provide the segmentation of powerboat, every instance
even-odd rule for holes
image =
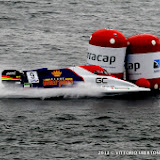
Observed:
[[[45,88],[43,89],[50,88],[69,88],[75,87],[79,84],[84,83],[89,85],[92,87],[96,86],[100,89],[102,93],[111,94],[124,94],[129,93],[146,92],[151,90],[149,88],[139,87],[136,85],[132,83],[118,78],[114,76],[109,74],[105,69],[99,66],[95,65],[84,65],[82,66],[77,66],[61,69],[53,69],[43,68],[31,70],[17,71],[19,70],[4,70],[2,73],[2,82],[5,86],[10,87],[10,86],[21,87],[25,89],[30,88]]]

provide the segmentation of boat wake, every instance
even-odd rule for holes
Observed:
[[[29,98],[30,99],[37,99],[35,98],[42,99],[59,98],[61,97],[66,98],[75,98],[92,97],[102,97],[103,95],[103,93],[99,87],[94,87],[89,84],[81,84],[73,88],[72,87],[62,88],[45,88],[47,89],[41,88],[29,88],[27,89],[15,87],[6,87],[2,85],[4,84],[0,84],[0,99],[9,98],[14,98],[21,99],[19,98],[25,99]]]

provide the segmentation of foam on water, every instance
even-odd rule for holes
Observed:
[[[74,98],[89,97],[100,97],[103,95],[101,91],[101,88],[94,86],[96,87],[94,87],[89,84],[83,84],[77,85],[77,86],[73,88],[74,87],[62,88],[27,88],[27,89],[15,87],[5,87],[1,82],[0,84],[0,98],[41,98],[39,99],[54,98],[60,97],[69,98]]]

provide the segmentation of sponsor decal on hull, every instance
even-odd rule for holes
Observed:
[[[60,77],[62,73],[60,70],[56,70],[50,73],[55,77]]]
[[[73,78],[63,78],[63,80],[60,80],[56,79],[58,80],[50,79],[43,79],[43,86],[55,86],[62,87],[62,85],[73,85]]]
[[[99,77],[101,78],[96,78],[96,83],[107,83],[107,78],[103,78]]]

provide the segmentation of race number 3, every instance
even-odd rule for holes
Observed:
[[[30,71],[25,74],[27,74],[28,82],[31,83],[39,83],[39,79],[36,71]]]

